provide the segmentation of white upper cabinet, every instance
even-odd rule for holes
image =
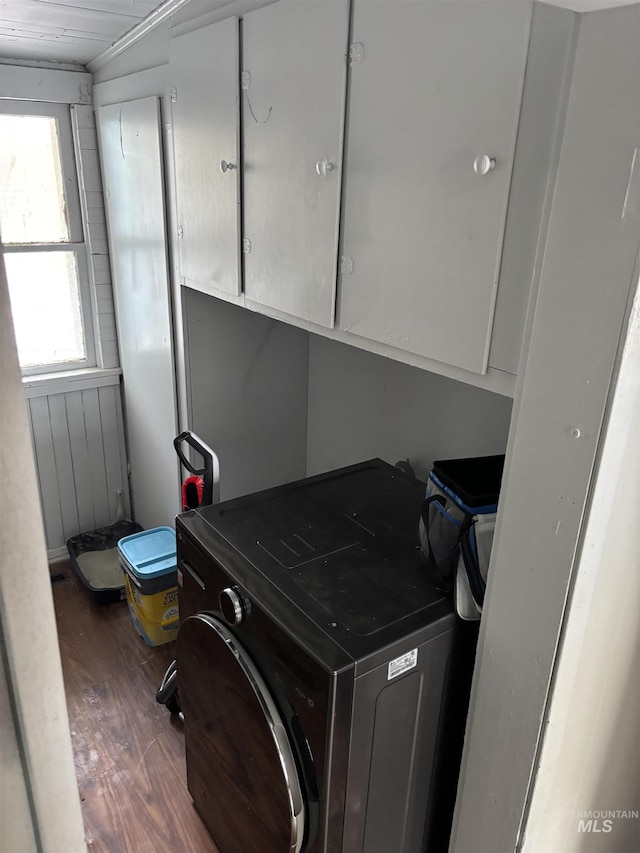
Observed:
[[[334,322],[340,200],[349,5],[347,0],[280,0],[275,4],[247,13],[243,19],[242,117],[244,146],[243,201],[244,243],[244,291],[247,300],[329,328]]]
[[[170,50],[170,79],[176,185],[179,267],[184,284],[214,295],[239,295],[241,290],[240,263],[240,191],[238,82],[239,78],[239,21],[234,17],[172,39]]]
[[[531,3],[506,0],[423,2],[416,0],[354,0],[345,180],[339,321],[342,330],[477,373],[486,372],[532,10]]]

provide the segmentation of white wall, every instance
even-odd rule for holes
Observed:
[[[434,459],[505,452],[513,402],[508,398],[479,389],[306,332],[184,287],[182,293],[189,390],[189,426],[220,455],[222,499],[376,457],[392,463],[409,458],[419,477],[425,479]]]
[[[378,456],[391,464],[409,458],[419,478],[425,479],[434,459],[505,453],[513,402],[508,398],[449,379],[343,344],[314,335],[309,335],[309,372],[307,432],[307,474],[311,475]]]
[[[190,289],[182,287],[182,294],[188,389],[188,426],[219,455],[221,499],[226,499],[304,477],[306,458],[308,336],[306,332]]]
[[[36,851],[35,834],[24,771],[20,751],[20,744],[10,696],[10,682],[7,676],[4,663],[5,656],[4,639],[0,636],[0,778],[2,782],[0,789],[0,825],[2,832],[0,839],[0,852],[7,853],[14,851]]]
[[[120,504],[125,514],[129,513],[128,479],[119,375],[110,374],[99,379],[60,380],[56,385],[26,387],[29,427],[32,438],[49,559],[67,556],[66,541],[71,537],[109,524],[116,520]]]
[[[2,258],[0,254],[0,470],[3,494],[0,524],[0,690],[2,694],[0,721],[0,849],[5,853],[30,853],[37,850],[76,853],[86,850],[74,767],[42,523],[36,508],[38,501],[36,480]]]
[[[640,408],[640,298],[638,293],[598,468],[598,476],[585,533],[545,727],[545,736],[529,814],[523,851],[533,853],[560,850],[564,853],[600,853],[604,849],[621,853],[636,853],[640,848],[640,743],[638,728],[640,717],[640,681],[638,677],[640,638]],[[626,812],[632,815],[599,818],[590,823],[588,812]]]

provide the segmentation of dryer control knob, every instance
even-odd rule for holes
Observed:
[[[237,625],[244,621],[246,614],[246,609],[239,591],[236,587],[230,587],[222,590],[219,595],[219,605],[223,616],[230,626]]]

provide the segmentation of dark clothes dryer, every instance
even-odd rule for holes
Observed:
[[[451,604],[429,581],[415,539],[425,485],[378,459],[333,472],[185,513],[177,521],[181,624],[176,648],[180,695],[184,715],[188,786],[197,810],[222,853],[417,853],[446,850],[456,787],[474,644],[461,634]]]

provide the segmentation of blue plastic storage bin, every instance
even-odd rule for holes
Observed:
[[[133,624],[148,645],[157,646],[175,639],[179,623],[177,577],[176,536],[172,527],[158,527],[123,538],[118,544],[121,562],[125,573],[125,582],[130,615]]]

